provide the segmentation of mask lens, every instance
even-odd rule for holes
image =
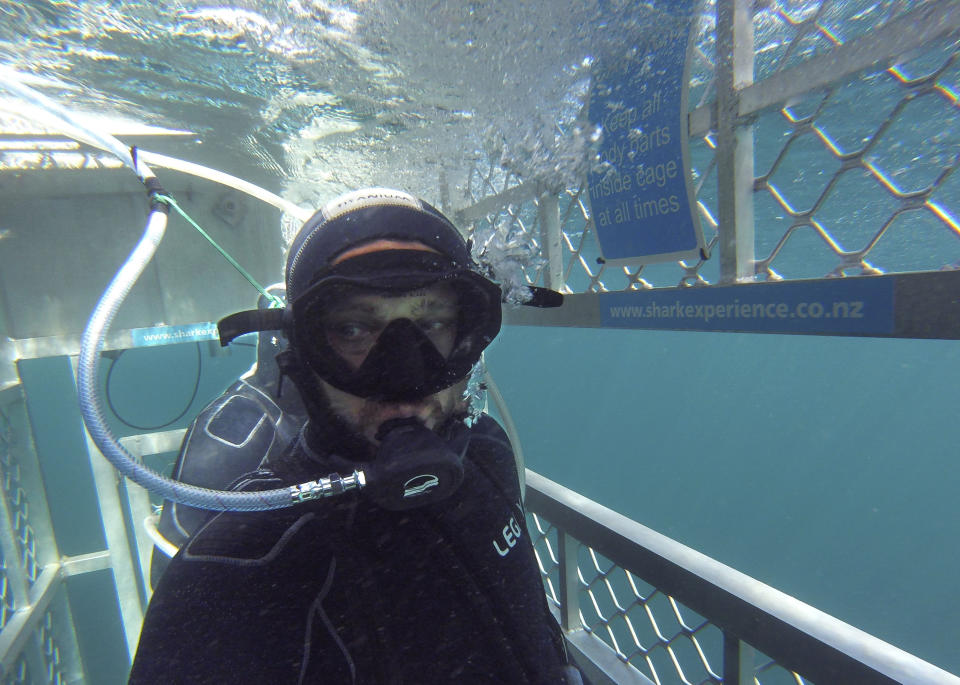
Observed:
[[[435,346],[438,353],[445,359],[452,352],[457,336],[459,315],[458,296],[453,285],[439,283],[415,291],[398,293],[387,291],[356,289],[340,289],[319,312],[320,332],[326,344],[353,368],[359,368],[389,324],[400,319],[408,320]]]
[[[432,275],[424,273],[389,281],[380,273],[382,287],[370,287],[347,275],[332,275],[314,287],[293,305],[293,343],[299,357],[315,374],[335,387],[358,397],[414,399],[427,396],[452,385],[466,376],[500,328],[500,288],[478,274],[463,270]]]

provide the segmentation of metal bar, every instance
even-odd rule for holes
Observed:
[[[739,90],[753,81],[753,33],[752,22],[753,2],[749,0],[720,0],[717,4],[717,145],[718,221],[720,282],[726,284],[753,279],[754,274],[753,159],[753,136],[752,125],[743,125],[739,117]]]
[[[148,490],[133,482],[128,480],[123,483],[122,489],[127,502],[127,510],[129,514],[127,521],[128,534],[135,542],[136,560],[142,604],[147,605],[152,591],[150,582],[151,574],[151,563],[154,544],[143,523],[153,512]],[[178,451],[187,429],[176,429],[166,431],[128,436],[120,439],[121,444],[136,458],[141,460],[148,455]]]
[[[700,106],[688,114],[688,132],[691,138],[705,135],[715,128],[716,123],[715,110],[715,103]]]
[[[567,294],[561,307],[550,309],[517,306],[504,308],[504,321],[509,325],[699,331],[921,339],[960,339],[960,270],[754,283],[696,288],[662,288],[628,292]],[[764,302],[765,311],[781,306],[780,313],[765,319],[723,318],[703,319],[706,302],[711,306],[736,314],[736,308],[747,302]],[[637,309],[641,315],[616,318],[611,312],[625,309]],[[807,304],[815,303],[821,318],[804,318]],[[670,312],[664,318],[646,309],[654,307]]]
[[[440,205],[441,209],[444,214],[449,214],[452,208],[451,205],[449,183],[445,166],[441,164],[439,171],[438,185],[440,194]]]
[[[20,381],[16,365],[16,352],[15,347],[11,340],[5,336],[0,335],[0,391],[6,391],[12,388],[20,385]]]
[[[62,673],[67,683],[85,683],[84,669],[76,636],[72,614],[68,600],[65,592],[58,592],[54,598],[49,610],[52,622],[52,629],[53,635],[59,649]]]
[[[74,334],[67,335],[12,339],[12,355],[14,360],[22,360],[60,356],[78,356],[80,349],[81,336]],[[109,332],[103,347],[104,351],[111,350],[128,349],[136,347],[133,330],[127,329]],[[178,344],[185,341],[173,339],[167,344]],[[0,347],[0,355],[5,351]]]
[[[562,291],[565,285],[563,275],[563,254],[562,250],[559,202],[555,194],[545,192],[540,194],[538,204],[538,211],[540,227],[541,255],[548,262],[544,274],[544,286],[553,290]]]
[[[942,0],[927,3],[878,29],[786,70],[773,75],[739,91],[739,116],[746,116],[767,108],[787,104],[808,93],[843,81],[852,75],[872,67],[883,68],[904,54],[923,47],[932,41],[950,36],[960,30],[960,0]]]
[[[64,557],[61,563],[63,576],[68,577],[81,574],[104,570],[111,568],[111,560],[109,551],[102,551],[68,557]]]
[[[36,629],[61,582],[59,564],[50,564],[43,569],[30,591],[27,603],[17,610],[0,633],[0,677],[5,677],[15,664],[17,658],[27,645],[28,641]]]
[[[563,530],[558,530],[559,579],[561,604],[560,609],[561,626],[566,631],[582,629],[580,614],[579,599],[578,554],[579,543]]]
[[[527,507],[626,570],[669,595],[722,629],[733,633],[780,664],[816,682],[911,683],[937,685],[960,685],[960,678],[902,650],[648,528],[534,472],[528,471]]]
[[[755,114],[767,108],[785,106],[812,91],[842,82],[858,72],[872,68],[880,68],[908,52],[921,48],[932,40],[948,37],[960,30],[960,0],[943,0],[929,3],[865,35],[833,48],[802,63],[739,90],[738,115],[742,117]],[[715,103],[710,103],[697,108],[688,115],[690,137],[707,135],[716,125]]]
[[[462,226],[484,218],[488,215],[496,212],[510,204],[520,204],[531,199],[537,195],[537,185],[536,181],[527,181],[496,194],[485,197],[473,205],[454,211],[454,218],[457,224]]]
[[[134,134],[127,134],[120,132],[110,134],[122,138],[127,145],[135,145],[139,146],[143,143],[151,144],[163,139],[193,137],[197,135],[189,131],[167,130],[159,130],[155,132],[141,132]],[[36,132],[23,132],[19,133],[11,132],[3,132],[0,136],[0,141],[39,141],[66,142],[75,143],[74,139],[60,134],[38,131]]]
[[[141,595],[126,529],[124,513],[118,489],[118,475],[114,468],[100,452],[88,432],[84,430],[88,455],[100,505],[100,513],[111,561],[128,654],[131,658],[135,654],[144,612],[141,602]],[[75,377],[77,360],[74,356],[71,361]]]
[[[582,629],[563,632],[568,653],[592,685],[655,685],[652,681],[630,664],[623,661],[610,646],[594,635]],[[560,618],[555,607],[549,608],[559,622]]]
[[[159,432],[138,434],[124,437],[120,439],[121,445],[136,458],[141,460],[144,456],[179,451],[181,444],[186,433],[186,429],[175,429]]]
[[[137,555],[137,562],[142,585],[142,602],[147,603],[151,594],[150,577],[151,560],[154,544],[144,527],[143,523],[152,513],[152,508],[149,497],[149,493],[146,489],[132,481],[127,480],[124,485],[130,513],[130,519],[128,523],[129,532],[136,544]]]
[[[754,685],[754,650],[728,631],[722,631],[723,647],[723,684],[728,685]]]

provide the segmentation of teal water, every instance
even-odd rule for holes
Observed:
[[[507,327],[487,354],[488,364],[516,421],[529,467],[625,515],[952,672],[960,671],[955,605],[960,567],[958,493],[956,408],[960,402],[960,348],[953,342]]]
[[[488,363],[514,415],[530,467],[632,518],[953,672],[960,672],[956,579],[960,576],[956,410],[960,348],[953,342],[594,330],[507,328],[488,353]],[[598,24],[593,2],[572,3],[560,17],[551,3],[516,3],[518,16],[494,4],[411,2],[398,14],[386,3],[237,2],[237,12],[193,2],[69,2],[0,0],[2,61],[31,74],[70,106],[197,133],[215,166],[242,176],[267,175],[293,200],[314,206],[347,188],[378,183],[401,186],[437,202],[438,167],[445,165],[456,207],[466,203],[461,162],[488,154],[535,172],[568,167],[584,150],[540,134],[577,107],[585,76],[581,59]],[[134,425],[181,427],[250,364],[248,351],[221,352],[189,344],[133,351],[118,358],[110,389],[123,419]],[[83,553],[103,546],[95,502],[77,457],[82,447],[66,359],[41,369],[21,368],[42,422],[38,428],[62,553]],[[957,153],[957,109],[929,96],[913,101],[875,149],[883,165],[908,189],[930,182]],[[823,21],[849,38],[884,14],[901,12],[916,2],[761,2],[759,78],[772,72],[772,56],[784,54],[792,32],[778,10],[804,18],[824,7]],[[956,259],[957,237],[927,211],[901,214],[869,258],[882,269],[935,269]],[[819,216],[845,249],[863,246],[897,203],[864,173],[847,172]],[[120,629],[107,611],[111,583],[93,577],[70,581],[77,613],[94,683],[122,680]],[[883,74],[846,87],[818,121],[848,150],[876,131],[903,93]],[[809,136],[795,143],[773,181],[800,208],[817,199],[839,163]],[[789,278],[823,276],[838,260],[807,230],[793,238],[773,266]],[[769,255],[791,221],[767,194],[757,194],[757,257]],[[757,126],[756,172],[769,172],[787,132],[782,115],[762,115]],[[960,175],[952,173],[932,198],[953,208]],[[656,285],[676,284],[678,269],[668,264],[644,271]],[[794,59],[825,48],[825,40],[812,31]],[[941,82],[956,91],[960,72],[954,60]],[[713,282],[718,274],[715,260],[700,272]],[[158,467],[170,466],[174,455],[162,455]],[[715,207],[708,182],[702,199]],[[134,430],[111,420],[121,436]],[[170,153],[200,159],[176,146]],[[572,287],[587,287],[577,273]]]

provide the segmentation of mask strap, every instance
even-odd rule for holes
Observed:
[[[247,333],[271,330],[280,330],[284,329],[285,309],[262,309],[242,311],[228,316],[217,323],[221,346],[225,347],[236,338]]]

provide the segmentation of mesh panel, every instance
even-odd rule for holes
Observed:
[[[7,575],[7,560],[0,555],[0,631],[4,628],[12,616],[16,609],[14,600],[13,591],[10,585]]]
[[[932,270],[958,265],[960,229],[956,218],[960,205],[960,180],[954,172],[960,160],[960,119],[955,84],[959,73],[957,44],[935,45],[909,62],[850,81],[775,112],[764,113],[758,123],[755,195],[757,238],[757,274],[768,279],[871,274],[880,271]],[[778,137],[784,141],[779,150],[763,144]]]
[[[63,665],[59,646],[54,638],[53,619],[49,610],[45,615],[42,623],[38,626],[35,637],[39,640],[41,657],[43,661],[42,666],[45,670],[42,677],[33,675],[30,671],[29,663],[24,653],[20,654],[14,668],[6,674],[2,681],[3,685],[11,685],[26,684],[39,685],[43,683],[47,685],[65,685],[68,681],[63,671]]]
[[[718,627],[636,575],[618,566],[586,545],[578,543],[577,568],[579,584],[580,621],[583,628],[610,646],[619,658],[656,683],[723,683],[723,635]],[[528,524],[549,602],[558,608],[562,602],[559,593],[559,562],[557,554],[557,529],[540,515],[530,513]],[[802,684],[810,682],[758,653],[754,661],[754,677],[757,685]]]
[[[545,261],[541,256],[540,237],[540,222],[536,199],[528,193],[522,193],[528,198],[515,204],[509,202],[493,209],[484,217],[474,221],[470,229],[474,256],[484,263],[492,265],[496,269],[499,280],[518,285],[543,285]],[[474,204],[486,197],[513,192],[523,192],[519,177],[496,166],[487,160],[474,162],[468,175],[467,204]]]
[[[755,272],[761,280],[813,278],[960,267],[960,151],[960,42],[943,39],[898,65],[874,73],[860,74],[783,108],[758,114],[753,121],[755,178],[754,182]],[[927,2],[771,2],[754,14],[756,82],[862,37]],[[719,259],[628,267],[610,267],[600,262],[584,185],[561,193],[562,269],[566,292],[595,292],[710,284],[719,282]],[[691,175],[708,255],[717,249],[718,191],[714,131],[689,140]],[[715,99],[715,32],[711,12],[706,12],[691,62],[689,101],[691,109],[708,105]],[[470,201],[523,188],[519,177],[488,162],[477,162],[470,176]],[[505,222],[514,237],[524,236],[528,245],[537,246],[540,236],[533,199],[488,215],[487,223]],[[530,284],[542,281],[541,266],[523,274]]]
[[[755,13],[754,29],[757,40],[755,48],[755,80],[760,80],[772,74],[800,63],[805,60],[828,51],[838,37],[848,41],[866,34],[910,10],[927,3],[923,0],[910,2],[899,0],[845,0],[841,2],[828,0],[799,2],[787,0],[778,0],[770,3],[763,11]]]
[[[60,648],[55,637],[55,631],[51,612],[47,611],[43,621],[38,630],[41,648],[46,669],[46,682],[50,685],[65,685],[67,680],[63,673],[63,664]]]
[[[14,439],[12,424],[4,413],[0,411],[0,481],[2,485],[2,495],[6,500],[13,536],[16,542],[18,558],[12,560],[0,555],[0,631],[6,628],[15,611],[24,607],[17,607],[11,576],[32,586],[39,577],[41,570],[37,557],[37,542],[35,533],[29,522],[30,508],[26,492],[22,484],[20,464],[14,455]],[[13,668],[4,674],[3,683],[45,683],[56,685],[67,682],[64,676],[60,651],[53,636],[53,618],[48,610],[42,620],[36,627]],[[22,573],[12,573],[18,566]]]
[[[20,553],[19,562],[23,568],[27,579],[32,583],[38,577],[40,570],[36,554],[36,537],[29,523],[29,504],[26,493],[21,484],[19,464],[12,454],[12,445],[13,439],[11,426],[7,417],[0,412],[0,478],[2,478],[3,494],[6,498]]]
[[[6,674],[2,681],[3,685],[30,685],[33,681],[30,676],[28,664],[23,655],[21,655],[12,669]]]
[[[499,195],[510,189],[518,187],[522,180],[516,175],[496,165],[487,158],[474,160],[467,178],[467,188],[468,204],[475,203],[486,197]]]

